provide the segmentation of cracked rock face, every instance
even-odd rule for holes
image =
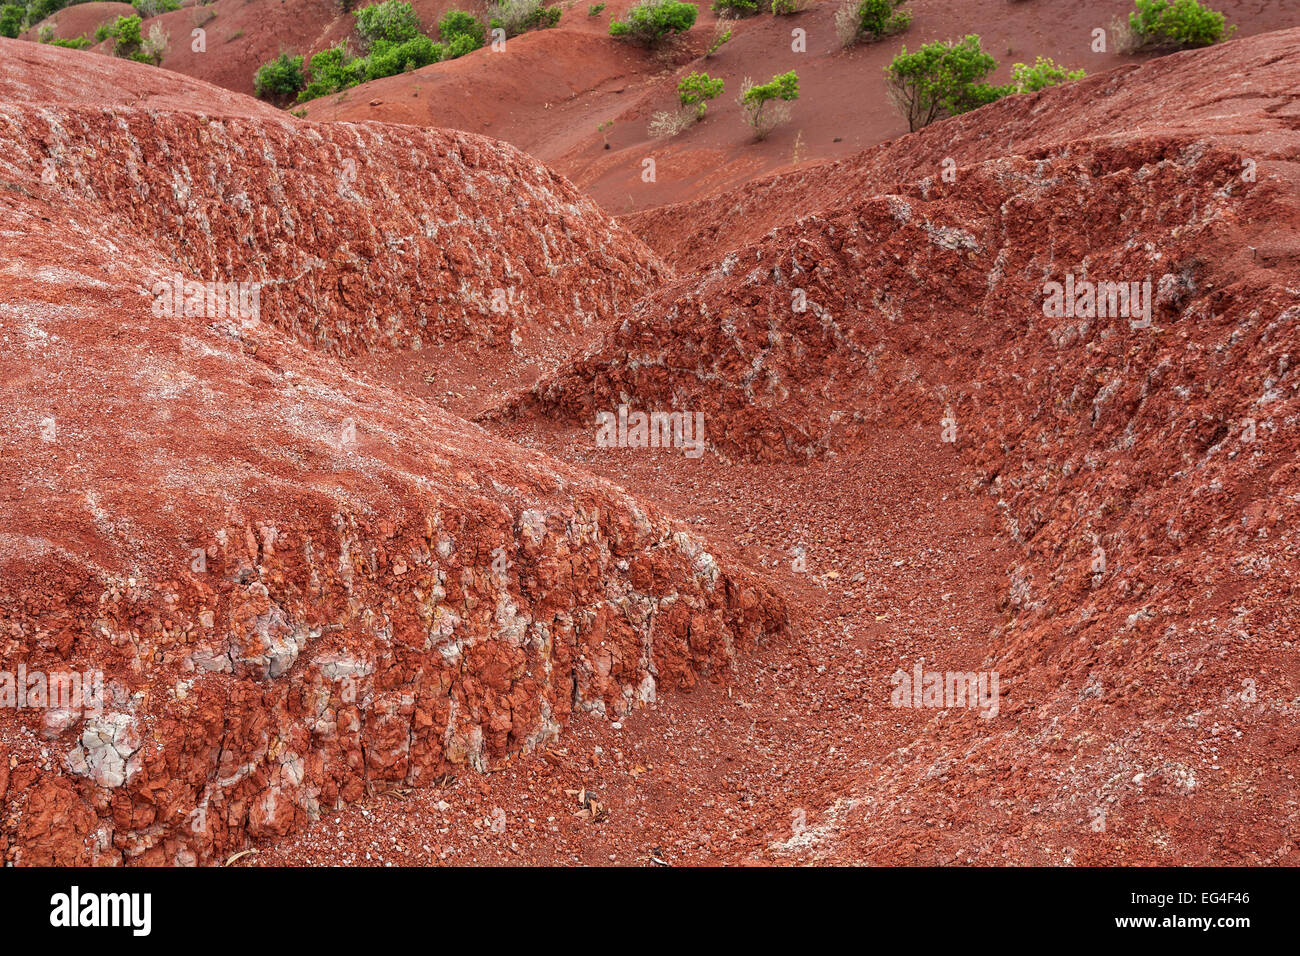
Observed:
[[[554,323],[607,322],[662,266],[570,186],[512,149],[474,136],[374,126],[301,127],[277,120],[0,103],[0,382],[5,420],[0,443],[0,668],[102,670],[108,691],[101,714],[0,711],[0,850],[11,863],[206,863],[381,788],[421,785],[554,740],[576,708],[618,716],[663,690],[721,677],[737,649],[787,629],[783,603],[749,575],[720,568],[693,537],[611,484],[505,442],[442,410],[346,370],[335,356],[355,350],[417,348],[422,340],[496,340],[522,329],[524,349]],[[177,271],[190,277],[264,280],[258,321],[155,309],[152,282]],[[493,311],[494,289],[506,288],[506,311]]]
[[[79,743],[67,756],[67,766],[72,773],[89,778],[96,786],[107,789],[114,789],[125,785],[138,769],[138,762],[133,762],[132,757],[140,748],[139,735],[129,714],[109,714],[85,720]]]

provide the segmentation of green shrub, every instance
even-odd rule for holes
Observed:
[[[131,0],[132,5],[138,14],[145,20],[164,13],[181,9],[181,4],[176,0]]]
[[[1058,65],[1050,58],[1038,56],[1032,66],[1021,63],[1014,64],[1012,71],[1012,90],[1017,93],[1034,92],[1066,82],[1082,79],[1086,74],[1083,69],[1068,71]]]
[[[794,70],[784,74],[774,76],[765,84],[757,85],[747,78],[743,82],[739,100],[744,121],[754,129],[756,138],[760,140],[765,139],[774,127],[789,118],[789,110],[782,101],[793,101],[799,97],[798,78]]]
[[[9,38],[17,38],[23,30],[23,25],[26,12],[25,8],[16,4],[7,4],[0,8],[0,35]]]
[[[83,49],[89,46],[91,41],[85,36],[63,39],[54,37],[54,27],[50,24],[44,24],[38,32],[38,43],[76,49]]]
[[[677,86],[680,104],[684,107],[695,106],[696,119],[702,119],[706,113],[708,100],[718,97],[724,90],[724,79],[714,78],[703,72],[692,72],[681,80]]]
[[[381,41],[393,43],[403,43],[421,34],[421,24],[410,3],[403,0],[385,0],[358,10],[356,16],[357,29],[369,46]]]
[[[470,14],[460,10],[449,11],[438,24],[443,42],[437,42],[421,32],[421,25],[410,4],[401,0],[387,0],[362,9],[357,13],[358,28],[368,45],[366,56],[354,57],[344,43],[318,53],[311,58],[305,80],[296,98],[301,102],[343,91],[360,83],[417,69],[443,60],[456,58],[481,47],[484,41],[484,26]]]
[[[139,51],[143,40],[141,33],[141,17],[134,16],[119,16],[109,31],[108,36],[114,39],[113,53],[117,56],[127,58]]]
[[[366,79],[376,79],[420,68],[439,61],[445,57],[446,49],[443,44],[435,43],[430,37],[419,34],[401,43],[378,41],[365,60]]]
[[[710,9],[721,16],[736,18],[747,17],[758,13],[758,0],[713,0]]]
[[[649,46],[654,46],[664,41],[668,36],[686,32],[694,25],[698,12],[694,5],[676,0],[642,0],[628,11],[625,20],[612,22],[609,31],[611,36]]]
[[[910,25],[912,17],[911,12],[898,10],[907,0],[843,0],[835,15],[835,29],[842,45],[846,47],[863,40],[874,42],[904,32]]]
[[[313,55],[309,63],[310,79],[298,95],[298,101],[303,102],[349,88],[365,80],[365,66],[362,59],[352,57],[348,51],[346,45],[342,43]]]
[[[489,24],[492,29],[502,29],[507,37],[512,37],[533,29],[543,29],[555,26],[560,19],[563,11],[560,7],[544,7],[541,0],[496,0],[496,14],[490,18]]]
[[[774,16],[792,15],[804,9],[804,0],[772,0],[771,10]]]
[[[68,5],[68,0],[28,0],[26,22],[30,24],[36,24]]]
[[[101,43],[111,35],[113,27],[108,23],[104,23],[97,27],[94,33],[94,43]]]
[[[1128,23],[1131,36],[1128,46],[1131,50],[1180,49],[1207,46],[1228,38],[1236,31],[1236,27],[1225,28],[1225,14],[1204,7],[1198,0],[1135,0],[1136,9],[1130,13]]]
[[[871,40],[877,40],[903,31],[910,25],[912,13],[896,10],[907,0],[863,0],[858,9],[862,34]]]
[[[485,35],[484,26],[471,14],[462,10],[451,10],[439,20],[439,36],[447,45],[449,54],[454,49],[462,49],[465,53],[483,47]],[[463,43],[457,44],[460,37],[468,37],[472,43],[466,50]],[[464,54],[457,52],[456,56]]]
[[[255,73],[254,84],[256,95],[260,97],[287,97],[297,93],[307,84],[303,69],[304,58],[300,56],[292,56],[283,51],[277,58],[262,65]]]
[[[705,54],[705,59],[710,57],[732,38],[732,27],[721,28],[721,23],[719,23],[715,36]]]
[[[452,38],[445,46],[445,59],[456,59],[480,48],[484,44],[469,33],[454,34]]]
[[[597,17],[606,7],[605,1],[597,4],[590,4],[588,8],[588,17]]]
[[[1012,87],[993,87],[982,81],[998,66],[993,57],[981,51],[979,35],[969,35],[961,41],[937,41],[908,54],[906,47],[885,70],[888,91],[894,103],[908,120],[910,130],[915,131],[940,118],[959,114],[989,103],[1013,91]]]

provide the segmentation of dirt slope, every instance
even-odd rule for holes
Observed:
[[[1005,0],[912,0],[913,25],[904,36],[842,50],[834,32],[836,0],[810,0],[807,9],[791,17],[773,17],[765,6],[759,15],[730,23],[734,37],[713,56],[703,58],[721,23],[705,3],[697,3],[699,18],[689,35],[663,52],[649,53],[610,38],[607,25],[624,15],[634,0],[615,0],[593,18],[584,3],[565,8],[558,28],[512,38],[501,53],[485,49],[463,58],[366,84],[307,105],[310,119],[410,123],[487,134],[517,146],[562,173],[610,211],[623,214],[729,191],[771,171],[845,157],[906,132],[906,126],[886,98],[880,72],[901,47],[977,33],[1000,64],[993,79],[1005,82],[1014,63],[1043,55],[1094,74],[1144,60],[1115,52],[1113,24],[1132,8],[1131,0],[1029,0],[1010,4]],[[143,29],[159,23],[172,38],[162,67],[250,94],[256,68],[284,51],[307,56],[347,39],[355,45],[354,15],[342,13],[334,0],[219,0],[150,18]],[[801,75],[801,93],[790,122],[762,143],[754,143],[734,98],[746,76],[759,81],[793,68]],[[667,141],[653,138],[647,128],[655,113],[675,105],[677,80],[699,69],[726,80],[726,94],[711,105],[708,120]],[[1300,16],[1300,0],[1221,0],[1216,4],[1245,37],[1293,25]],[[419,0],[413,4],[428,34],[436,36],[438,18],[451,8],[467,8],[486,21],[488,7],[479,1]],[[1094,50],[1095,29],[1108,30],[1106,50]],[[646,158],[656,160],[655,180],[642,179]],[[205,30],[205,50],[194,50],[193,30]],[[794,51],[794,30],[804,30],[804,50]],[[614,124],[602,134],[598,124]]]
[[[674,48],[658,54],[639,51],[608,37],[608,22],[621,16],[631,2],[623,0],[591,19],[581,4],[565,12],[558,29],[528,34],[508,42],[505,53],[480,52],[471,57],[368,84],[308,106],[311,119],[372,119],[452,126],[504,138],[559,170],[612,212],[621,214],[728,191],[773,170],[842,157],[906,133],[906,125],[887,100],[880,72],[901,48],[977,32],[1000,65],[993,79],[1005,83],[1013,64],[1043,55],[1096,74],[1146,59],[1116,54],[1111,31],[1106,52],[1093,51],[1093,29],[1111,29],[1114,20],[1132,8],[1131,0],[1034,0],[1012,4],[1002,0],[912,0],[913,26],[904,36],[842,51],[834,30],[835,0],[814,0],[805,11],[788,18],[767,13],[731,23],[734,38],[710,58],[703,58],[719,22],[704,2],[694,30]],[[790,123],[756,144],[734,101],[745,76],[760,81],[791,68],[799,73],[801,92]],[[675,105],[677,80],[699,69],[726,80],[726,94],[711,103],[707,120],[670,140],[654,140],[647,128],[655,113]],[[1217,4],[1245,37],[1295,24],[1300,15],[1298,0],[1262,4],[1245,0],[1225,0]],[[792,30],[805,31],[806,50],[794,53]],[[641,178],[647,157],[657,161],[653,183]],[[608,121],[614,125],[602,135],[596,126]]]
[[[1101,98],[1092,117],[1070,115],[1055,146],[1046,131],[1017,152],[873,195],[873,170],[904,168],[938,136],[959,144],[982,121],[1015,132],[1011,112],[1052,117],[1077,100],[1068,88],[1002,105],[869,153],[859,168],[824,169],[821,191],[802,195],[825,206],[652,295],[591,351],[502,410],[527,430],[547,429],[557,415],[584,421],[615,406],[701,411],[722,460],[780,461],[850,451],[877,434],[919,427],[937,444],[949,439],[976,470],[968,489],[991,498],[1017,548],[999,626],[980,669],[1001,673],[1005,698],[997,721],[960,710],[825,804],[820,827],[768,851],[829,859],[952,862],[957,852],[1033,861],[1273,861],[1296,823],[1294,779],[1299,668],[1289,645],[1296,618],[1296,421],[1300,243],[1297,238],[1299,32],[1286,30],[1114,75],[1108,83],[1184,104],[1165,129],[1143,121],[1122,132],[1114,103]],[[1082,280],[1151,283],[1151,316],[1054,316],[1045,313],[1046,284]],[[774,206],[800,185],[785,178],[755,191]],[[1241,77],[1226,104],[1211,75]],[[1084,128],[1105,130],[1096,140],[1068,139]]]
[[[734,248],[754,242],[775,227],[797,221],[803,215],[870,194],[891,191],[899,182],[942,182],[945,168],[971,166],[1012,152],[1033,157],[1075,140],[1130,141],[1143,134],[1209,138],[1222,147],[1241,149],[1244,155],[1266,156],[1278,152],[1278,133],[1295,128],[1294,105],[1283,67],[1290,62],[1289,31],[1161,57],[1144,64],[1130,64],[1058,89],[1008,98],[979,111],[939,123],[912,135],[888,141],[846,159],[814,164],[760,178],[732,191],[623,217],[624,222],[674,264],[686,271],[712,262]]]
[[[0,54],[5,68],[0,71],[0,102],[38,106],[52,104],[95,107],[114,106],[145,110],[158,109],[183,110],[213,117],[251,117],[282,124],[290,118],[270,105],[205,82],[125,60],[107,57],[88,51],[77,51],[0,37]]]
[[[510,148],[475,136],[377,124],[300,124],[186,80],[171,94],[106,65],[149,109],[108,108],[76,74],[90,55],[26,50],[0,68],[0,87],[22,101],[0,107],[0,234],[6,467],[0,473],[6,667],[76,665],[108,672],[103,715],[5,711],[0,718],[0,841],[12,861],[199,862],[251,846],[246,863],[1140,863],[1296,863],[1300,666],[1296,661],[1300,415],[1297,380],[1300,29],[1154,61],[980,111],[856,155],[731,189],[724,162],[699,174],[712,198],[628,218],[678,269],[678,276],[573,188]],[[152,278],[181,268],[196,277],[270,277],[263,322],[151,313]],[[709,453],[596,446],[592,414],[622,405],[704,413]],[[1044,312],[1049,282],[1151,281],[1151,321]],[[1001,678],[994,712],[936,699],[899,707],[894,684],[915,669]],[[495,314],[483,297],[518,275],[526,304]],[[576,112],[547,134],[558,149]]]
[[[370,126],[315,128],[274,118],[217,121],[197,113],[59,105],[58,83],[88,61],[126,86],[138,71],[131,65],[13,42],[0,90],[41,91],[44,106],[0,101],[0,245],[0,352],[6,432],[0,488],[4,672],[103,672],[103,698],[81,709],[4,709],[0,716],[0,846],[14,863],[206,863],[254,840],[274,838],[371,791],[418,785],[552,741],[577,711],[619,716],[670,689],[720,675],[741,648],[784,631],[784,608],[751,574],[731,575],[691,534],[612,485],[502,441],[434,406],[348,372],[331,355],[422,335],[492,336],[507,318],[470,307],[502,273],[519,277],[513,322],[538,309],[557,314],[556,289],[584,290],[594,317],[651,272],[643,249],[567,185],[508,146],[461,134]],[[234,312],[195,298],[195,282],[265,283]],[[32,58],[66,57],[63,70],[29,78]],[[177,272],[189,281],[182,305],[164,294]],[[373,309],[385,300],[401,320],[380,324]],[[351,160],[359,174],[342,185],[337,172]],[[380,296],[370,282],[416,297]],[[200,95],[192,82],[173,101]],[[72,80],[67,101],[86,92]]]
[[[91,2],[74,5],[55,12],[20,35],[21,40],[37,41],[41,30],[45,26],[53,27],[53,37],[61,39],[72,39],[83,36],[93,41],[95,31],[102,24],[115,22],[118,16],[136,16],[136,10],[129,2]]]

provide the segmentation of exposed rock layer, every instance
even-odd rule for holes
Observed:
[[[536,340],[552,322],[606,321],[661,269],[653,257],[564,182],[512,149],[475,136],[383,127],[318,127],[239,117],[220,121],[181,112],[0,105],[0,402],[5,418],[0,486],[0,671],[104,672],[104,701],[90,711],[0,709],[0,849],[14,863],[204,863],[378,789],[422,785],[552,741],[576,707],[616,717],[664,690],[720,674],[739,648],[786,627],[782,604],[750,576],[724,571],[700,542],[608,483],[501,441],[439,409],[343,370],[331,353],[416,345],[421,338]],[[170,310],[152,284],[177,272],[192,280],[262,283],[259,315]],[[515,290],[506,312],[490,309],[496,287]]]

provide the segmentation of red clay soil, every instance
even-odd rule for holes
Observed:
[[[1293,856],[1299,668],[1290,640],[1297,623],[1297,391],[1292,360],[1300,346],[1297,262],[1300,32],[1267,35],[1094,81],[1152,90],[1185,106],[1168,128],[1117,132],[1104,99],[1093,122],[1097,140],[1073,139],[1080,120],[1070,117],[1058,147],[1027,136],[1028,149],[874,195],[859,169],[824,170],[824,208],[722,256],[711,269],[663,287],[587,353],[494,413],[545,430],[557,417],[585,421],[618,405],[703,412],[718,455],[728,460],[791,461],[851,450],[885,432],[927,427],[934,443],[951,421],[957,450],[975,471],[968,488],[996,505],[1013,548],[1004,612],[981,667],[1002,674],[1003,715],[950,714],[853,787],[824,797],[822,829],[772,850],[827,860],[954,862],[963,854],[1020,862],[1270,862]],[[1069,273],[1097,281],[1151,281],[1154,303],[1151,328],[1134,328],[1128,319],[1044,316],[1044,284]],[[933,135],[980,120],[1014,131],[1009,112],[1057,115],[1074,90],[1062,88],[943,124]],[[926,136],[897,141],[862,157],[868,169],[900,169]],[[1206,76],[1242,75],[1229,103]]]
[[[134,16],[137,12],[131,4],[114,2],[89,2],[66,7],[52,14],[20,35],[20,39],[34,41],[38,40],[42,27],[53,27],[53,38],[72,39],[83,36],[92,41],[97,28],[106,23],[114,23],[119,16]]]
[[[207,863],[250,849],[241,864],[688,863],[1300,863],[1300,667],[1295,654],[1300,505],[1299,264],[1300,29],[1167,58],[999,104],[845,158],[628,219],[679,274],[570,184],[511,147],[475,136],[394,125],[299,122],[195,81],[176,79],[170,101],[140,74],[170,75],[84,53],[0,42],[0,364],[5,376],[0,669],[102,666],[109,689],[102,714],[0,710],[0,844],[8,862]],[[196,279],[263,279],[262,321],[156,316],[150,308],[153,277],[180,271]],[[596,447],[593,414],[620,406],[705,413],[708,452]],[[1152,325],[1044,314],[1045,282],[1152,280]],[[999,676],[997,707],[900,706],[893,685],[914,669]],[[133,91],[126,106],[93,101],[110,82]]]
[[[344,13],[338,0],[216,0],[203,4],[184,0],[182,8],[142,20],[142,34],[146,36],[156,24],[169,36],[161,67],[249,95],[255,92],[253,79],[258,68],[283,52],[308,57],[340,42],[348,42],[354,51],[359,50],[354,13]],[[42,25],[54,25],[56,38],[84,36],[92,40],[96,27],[121,15],[138,15],[129,4],[96,2],[64,8],[22,34],[23,39],[36,41]],[[486,8],[482,0],[412,0],[411,4],[429,35],[437,37],[437,20],[451,9],[467,9],[486,21]],[[111,55],[112,41],[106,41],[93,48],[103,55]],[[113,102],[113,96],[106,91],[105,101]]]
[[[300,125],[278,119],[217,121],[193,113],[4,103],[0,198],[4,205],[3,406],[9,422],[3,461],[4,673],[104,670],[103,712],[0,711],[0,843],[13,863],[205,863],[362,796],[377,782],[416,786],[554,739],[576,709],[618,717],[668,688],[720,677],[739,650],[786,627],[783,605],[752,575],[731,576],[688,531],[608,483],[492,437],[450,413],[349,374],[331,354],[418,346],[420,339],[543,339],[539,316],[609,325],[634,287],[656,276],[654,257],[568,185],[509,146],[455,132]],[[195,281],[260,281],[260,311],[195,314],[192,287],[178,316],[158,295],[176,273]],[[39,54],[116,67],[126,83],[136,67],[54,49]],[[488,305],[497,283],[510,291],[506,313]],[[30,68],[14,56],[4,70]]]
[[[275,123],[292,122],[291,118],[273,106],[203,82],[129,61],[88,52],[0,38],[0,103],[24,104],[32,108],[48,103],[103,108],[113,105],[140,110],[182,110],[214,117],[251,117]]]
[[[835,203],[893,190],[897,183],[942,181],[945,168],[970,166],[1011,153],[1036,157],[1072,140],[1129,141],[1140,135],[1213,136],[1217,145],[1263,156],[1277,151],[1276,131],[1295,128],[1288,77],[1277,74],[1276,61],[1290,53],[1283,33],[1270,39],[1244,46],[1238,43],[1169,55],[1086,78],[1063,89],[1008,98],[985,108],[883,143],[847,159],[807,165],[763,177],[732,191],[623,217],[626,224],[678,268],[688,272],[712,262],[731,250],[755,242],[774,228]],[[1231,77],[1232,95],[1224,96],[1223,76]]]
[[[493,136],[519,147],[566,176],[612,213],[623,214],[725,192],[772,171],[847,156],[908,131],[886,96],[880,72],[901,48],[977,32],[1000,64],[993,80],[1007,81],[1012,65],[1042,55],[1092,74],[1146,59],[1116,53],[1114,26],[1132,6],[1131,0],[1038,0],[1010,3],[1005,0],[910,0],[914,23],[903,36],[843,50],[833,22],[840,0],[809,0],[807,9],[790,17],[761,15],[724,23],[734,35],[713,57],[704,56],[721,24],[707,3],[697,2],[698,23],[684,39],[654,54],[609,37],[608,23],[624,16],[635,0],[614,0],[595,18],[581,2],[564,10],[558,27],[510,38],[502,52],[485,49],[462,58],[365,84],[305,105],[311,120],[379,121],[451,128]],[[158,22],[171,37],[162,67],[244,93],[252,93],[256,68],[283,52],[308,56],[344,40],[359,50],[354,14],[341,12],[336,0],[219,0],[150,18],[143,30]],[[801,99],[793,104],[793,119],[759,144],[742,121],[736,94],[746,76],[758,81],[793,68],[800,76]],[[726,94],[711,103],[707,120],[668,140],[652,138],[647,128],[655,113],[675,106],[677,80],[696,69],[726,80]],[[1222,0],[1217,4],[1244,37],[1293,25],[1300,19],[1300,0]],[[437,36],[437,21],[448,9],[467,8],[486,22],[487,6],[478,0],[417,0],[413,5],[428,35]],[[1093,29],[1107,29],[1106,51],[1094,51]],[[806,50],[793,52],[793,29],[806,32]],[[641,178],[647,157],[657,161],[653,183]],[[204,50],[194,50],[193,30],[205,30]],[[49,18],[65,36],[61,20],[73,7]]]
[[[565,12],[557,29],[534,32],[509,40],[503,54],[484,50],[465,58],[367,84],[308,105],[310,119],[374,120],[454,127],[487,134],[515,144],[568,177],[610,211],[620,214],[727,191],[773,170],[849,155],[908,131],[886,96],[881,71],[902,47],[978,33],[984,46],[1001,64],[993,79],[1005,83],[1014,63],[1049,55],[1064,65],[1097,73],[1144,59],[1115,53],[1112,23],[1133,6],[1130,0],[1038,0],[1013,4],[1003,0],[912,0],[913,25],[906,35],[842,51],[833,28],[838,0],[812,0],[807,10],[790,17],[759,16],[730,22],[734,38],[705,60],[718,20],[701,1],[697,25],[677,47],[660,53],[648,53],[608,37],[608,22],[622,16],[633,0],[618,0],[593,19],[581,3]],[[744,77],[760,81],[791,69],[798,71],[801,91],[790,122],[756,144],[735,100]],[[726,94],[711,103],[706,120],[669,140],[654,140],[647,128],[655,113],[675,106],[677,80],[697,69],[726,80]],[[1244,37],[1293,25],[1300,20],[1300,0],[1261,3],[1229,0],[1217,4]],[[1094,28],[1109,29],[1107,52],[1092,51]],[[806,52],[792,52],[792,29],[806,31]],[[642,180],[645,158],[656,159],[654,182]],[[603,135],[596,126],[614,123]]]

